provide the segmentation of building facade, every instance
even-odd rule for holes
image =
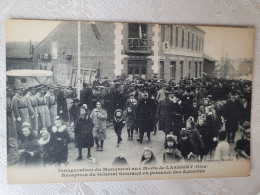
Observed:
[[[55,84],[70,84],[75,86],[78,63],[78,32],[80,32],[80,63],[81,71],[80,82],[87,82],[92,80],[97,75],[101,77],[107,76],[111,81],[117,76],[123,75],[131,79],[138,77],[146,79],[150,79],[153,73],[157,73],[161,79],[168,81],[172,80],[176,82],[186,77],[188,78],[203,77],[203,60],[204,38],[205,32],[196,27],[191,26],[179,25],[127,23],[80,22],[80,28],[78,22],[74,21],[62,22],[40,43],[34,48],[35,69],[53,70],[54,74],[54,80]]]
[[[205,32],[196,27],[192,26],[180,25],[160,25],[160,29],[159,56],[159,75],[160,79],[164,79],[167,81],[171,80],[177,82],[184,78],[199,78],[203,76],[203,60],[204,40]]]

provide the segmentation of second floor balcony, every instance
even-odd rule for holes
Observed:
[[[151,45],[150,40],[141,38],[128,38],[128,48],[126,50],[126,54],[141,54],[148,55],[152,54]]]

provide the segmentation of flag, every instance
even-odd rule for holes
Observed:
[[[91,23],[91,26],[93,31],[95,35],[97,40],[100,40],[101,35],[100,34],[98,29],[97,28],[96,24],[95,23]]]

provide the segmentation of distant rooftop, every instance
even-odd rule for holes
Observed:
[[[30,43],[29,41],[27,42],[7,42],[6,45],[6,57],[9,58],[32,58],[32,54],[30,54]],[[37,42],[32,42],[32,45],[34,45],[34,47],[39,43]]]

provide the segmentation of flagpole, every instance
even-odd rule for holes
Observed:
[[[80,76],[81,62],[81,49],[80,51],[81,47],[80,49],[81,43],[81,23],[82,22],[78,21],[78,60],[77,75],[77,98],[80,99],[80,78],[81,74]]]

